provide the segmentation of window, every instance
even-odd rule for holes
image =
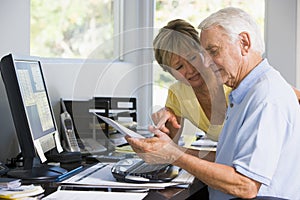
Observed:
[[[58,0],[51,0],[45,1],[35,0],[31,0],[30,54],[36,56],[56,58],[84,58],[112,59],[114,55],[114,41],[113,37],[114,31],[114,0],[68,0],[64,1]]]
[[[197,27],[202,20],[210,14],[222,8],[230,6],[238,7],[243,9],[250,13],[254,16],[261,27],[262,31],[264,31],[265,1],[261,0],[246,1],[242,0],[156,0],[156,9],[155,16],[154,25],[157,30],[166,25],[168,21],[175,19],[181,18],[186,20],[196,27]],[[153,76],[154,80],[153,97],[153,105],[158,108],[164,106],[167,95],[168,87],[176,80],[168,73],[163,71],[159,65],[154,61]],[[155,35],[158,33],[154,33]]]

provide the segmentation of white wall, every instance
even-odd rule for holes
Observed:
[[[21,54],[29,54],[29,16],[30,0],[1,0],[0,5],[0,25],[1,29],[0,34],[0,57],[11,52],[15,52]],[[0,161],[6,161],[6,158],[10,157],[13,155],[15,156],[18,152],[18,144],[12,120],[5,90],[2,79],[0,76]]]
[[[131,76],[137,72],[135,72],[138,68],[129,63],[125,63],[115,62],[117,63],[102,62],[92,63],[94,62],[85,63],[87,62],[77,63],[71,62],[67,63],[53,62],[48,62],[42,59],[42,64],[48,90],[52,103],[58,121],[59,103],[60,98],[69,99],[85,100],[90,99],[95,96],[129,97],[137,97],[136,91],[139,80],[138,81],[138,76]]]
[[[297,0],[266,0],[266,22],[265,26],[266,32],[266,47],[267,51],[266,54],[269,60],[270,64],[280,71],[283,76],[288,80],[290,84],[300,87],[300,85],[296,85],[299,80],[297,73],[296,63],[297,53]],[[297,67],[300,69],[300,66]],[[300,53],[298,50],[298,54]]]

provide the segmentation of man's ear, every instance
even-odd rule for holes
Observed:
[[[251,46],[251,40],[250,36],[248,32],[241,32],[239,35],[240,39],[241,51],[243,56],[247,54],[248,53]]]

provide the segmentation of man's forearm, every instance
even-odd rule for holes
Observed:
[[[215,161],[215,157],[216,153],[213,151],[201,151],[196,149],[192,149],[183,147],[181,147],[181,150],[188,154],[192,155],[196,157],[198,157],[205,160],[213,162]]]

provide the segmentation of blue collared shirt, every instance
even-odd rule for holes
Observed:
[[[296,96],[291,87],[274,68],[269,65],[268,61],[265,58],[261,63],[250,72],[242,81],[236,89],[232,91],[229,97],[229,104],[223,129],[219,139],[217,150],[216,162],[233,167],[238,172],[252,179],[262,183],[257,196],[273,196],[291,199],[300,199],[300,151],[297,150],[297,146],[300,142],[300,108]],[[214,200],[235,198],[232,196],[210,188],[210,199]]]

